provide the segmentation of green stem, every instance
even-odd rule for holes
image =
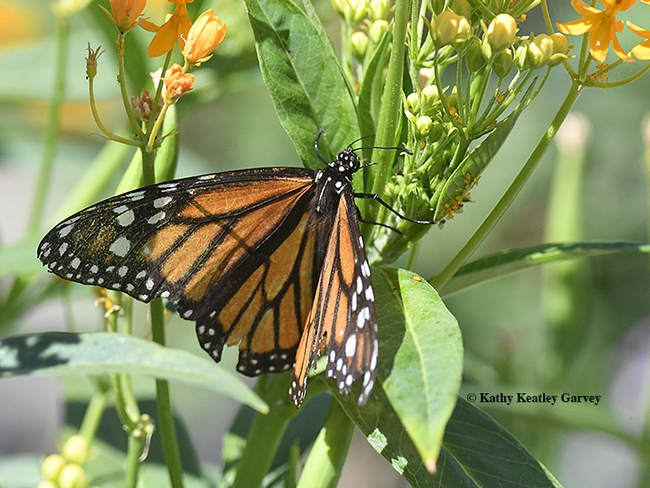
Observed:
[[[126,83],[125,58],[125,37],[126,33],[121,32],[118,36],[117,42],[118,48],[118,83],[120,87],[121,96],[125,111],[129,120],[132,129],[140,141],[144,139],[144,133],[134,113],[131,101],[128,95]]]
[[[34,203],[27,233],[32,233],[38,229],[41,221],[46,199],[58,143],[58,139],[60,124],[61,107],[64,100],[66,88],[66,76],[68,61],[69,31],[69,18],[65,16],[59,16],[57,26],[57,51],[53,93],[49,109],[47,126],[45,132],[41,171],[38,178]]]
[[[288,422],[297,414],[296,408],[288,402],[287,388],[288,374],[277,374],[268,379],[267,388],[262,392],[260,387],[267,378],[258,379],[258,392],[269,406],[271,410],[265,415],[257,413],[247,437],[246,446],[239,461],[236,476],[231,488],[246,488],[262,486],[262,482],[270,467]]]
[[[168,469],[172,488],[179,488],[183,486],[183,473],[177,439],[175,429],[169,391],[169,384],[167,380],[156,379],[156,400],[157,404],[162,446],[164,459]],[[150,309],[152,329],[152,338],[155,343],[165,346],[164,313],[162,302],[159,298],[150,302]]]
[[[488,216],[465,245],[443,270],[440,274],[431,280],[431,283],[439,292],[473,253],[496,224],[515,198],[534,170],[551,143],[558,130],[577,100],[582,90],[582,86],[575,81],[548,129],[510,186]]]
[[[346,414],[338,402],[334,400],[331,404],[325,423],[314,443],[304,467],[297,488],[335,488],[340,477],[347,455],[355,428],[354,424]]]
[[[387,147],[395,145],[401,114],[403,76],[405,45],[410,8],[410,0],[396,0],[394,16],[393,37],[385,87],[383,91],[375,145]],[[377,161],[373,175],[372,192],[382,197],[395,156],[394,151],[375,150],[373,154],[373,161]],[[369,214],[366,218],[370,221],[375,221],[379,205],[371,205]]]
[[[129,435],[128,440],[125,474],[125,488],[136,488],[138,482],[138,478],[140,462],[140,455],[143,451],[145,440],[142,436],[137,437],[133,435]]]
[[[100,422],[107,405],[107,395],[111,385],[103,378],[99,378],[97,382],[98,390],[91,398],[85,413],[78,433],[90,442],[94,439]]]

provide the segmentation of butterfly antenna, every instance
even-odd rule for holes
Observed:
[[[353,151],[357,151],[365,149],[372,149],[393,150],[397,150],[401,152],[403,152],[409,155],[413,155],[413,153],[408,149],[404,147],[396,146],[361,146],[361,147],[350,149]]]
[[[323,129],[319,129],[319,130],[314,143],[315,151],[318,157],[326,166],[330,164],[329,163],[322,155],[319,150],[318,143],[320,138],[324,132]]]

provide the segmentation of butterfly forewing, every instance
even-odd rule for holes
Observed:
[[[323,342],[327,347],[327,357],[326,376],[335,378],[340,393],[349,393],[356,378],[364,377],[359,403],[365,403],[374,385],[378,354],[378,333],[374,307],[374,295],[370,275],[370,270],[358,224],[357,212],[351,190],[342,193],[339,201],[317,287],[316,294],[296,357],[296,364],[290,388],[290,396],[298,407],[305,397],[308,367],[312,361],[320,355]]]
[[[268,169],[225,173],[181,180],[148,187],[109,199],[82,211],[59,224],[46,235],[38,249],[39,258],[57,275],[70,280],[122,291],[146,303],[156,297],[166,298],[176,305],[183,318],[197,320],[197,334],[202,347],[218,362],[224,343],[240,344],[239,371],[249,375],[287,369],[294,363],[295,351],[313,299],[316,238],[308,222],[314,171],[299,169]]]

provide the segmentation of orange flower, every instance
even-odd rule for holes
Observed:
[[[627,24],[628,28],[634,33],[646,39],[632,49],[631,54],[638,59],[643,60],[650,60],[650,31],[643,29],[628,21]]]
[[[176,3],[176,7],[172,15],[157,31],[148,48],[148,55],[151,57],[157,57],[167,53],[173,48],[177,39],[182,50],[184,47],[186,38],[192,23],[188,16],[186,3],[192,3],[194,0],[168,0]],[[146,30],[155,30],[155,25],[149,22],[147,26],[143,25]]]
[[[622,59],[626,61],[635,61],[624,50],[618,41],[616,34],[623,31],[623,21],[615,21],[617,12],[628,10],[637,0],[601,0],[606,9],[601,11],[588,5],[581,0],[572,0],[572,7],[584,17],[574,21],[562,24],[555,24],[563,34],[580,35],[590,32],[589,37],[590,52],[592,57],[603,63],[608,53],[610,42],[615,53]]]
[[[111,13],[109,12],[101,5],[99,5],[109,17],[112,23],[114,23],[121,32],[126,32],[133,28],[138,23],[138,19],[142,12],[146,4],[146,0],[110,0]]]
[[[197,19],[189,30],[186,43],[183,50],[183,54],[187,62],[194,65],[200,64],[208,60],[213,55],[211,54],[224,39],[226,32],[226,25],[222,23],[219,17],[214,15],[214,11],[211,9],[205,12]]]
[[[177,64],[173,64],[167,71],[163,80],[165,85],[164,96],[166,103],[170,104],[174,103],[185,93],[192,89],[195,77],[191,74],[185,72],[181,66]]]

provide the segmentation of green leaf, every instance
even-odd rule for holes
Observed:
[[[447,451],[463,468],[468,477],[479,486],[497,486],[501,488],[548,487],[560,488],[561,486],[542,464],[533,457],[522,444],[498,423],[484,412],[459,397],[456,407],[445,432],[444,446]]]
[[[600,242],[584,242],[552,244],[544,244],[527,248],[508,250],[492,254],[472,261],[461,267],[454,277],[445,285],[441,292],[446,297],[486,281],[538,265],[587,257],[626,252],[650,253],[650,244],[624,241]]]
[[[112,373],[141,374],[178,381],[213,390],[246,404],[263,413],[269,409],[264,402],[239,379],[210,361],[183,350],[166,348],[152,342],[116,333],[82,333],[47,332],[6,337],[0,341],[0,377],[27,374],[74,374],[97,375]]]
[[[299,155],[305,165],[312,168],[322,166],[316,159],[313,144],[319,129],[325,130],[321,148],[323,155],[329,158],[332,154],[328,147],[337,150],[345,147],[353,140],[359,137],[359,126],[354,99],[330,41],[320,35],[325,30],[316,16],[309,16],[290,0],[245,0],[256,43],[256,47],[263,77],[273,99],[280,121],[293,141]]]
[[[389,411],[394,421],[401,424],[411,439],[421,458],[428,467],[434,468],[441,445],[445,426],[453,410],[461,382],[463,359],[461,334],[455,319],[446,308],[433,288],[424,280],[410,271],[388,267],[374,269],[374,282],[377,299],[377,313],[380,331],[380,355],[377,388],[386,395],[391,407]],[[362,408],[356,404],[356,395],[337,395],[355,422],[379,422],[370,428],[369,434],[383,422],[385,408],[377,398],[373,398]],[[381,415],[375,416],[376,411],[382,411]]]

